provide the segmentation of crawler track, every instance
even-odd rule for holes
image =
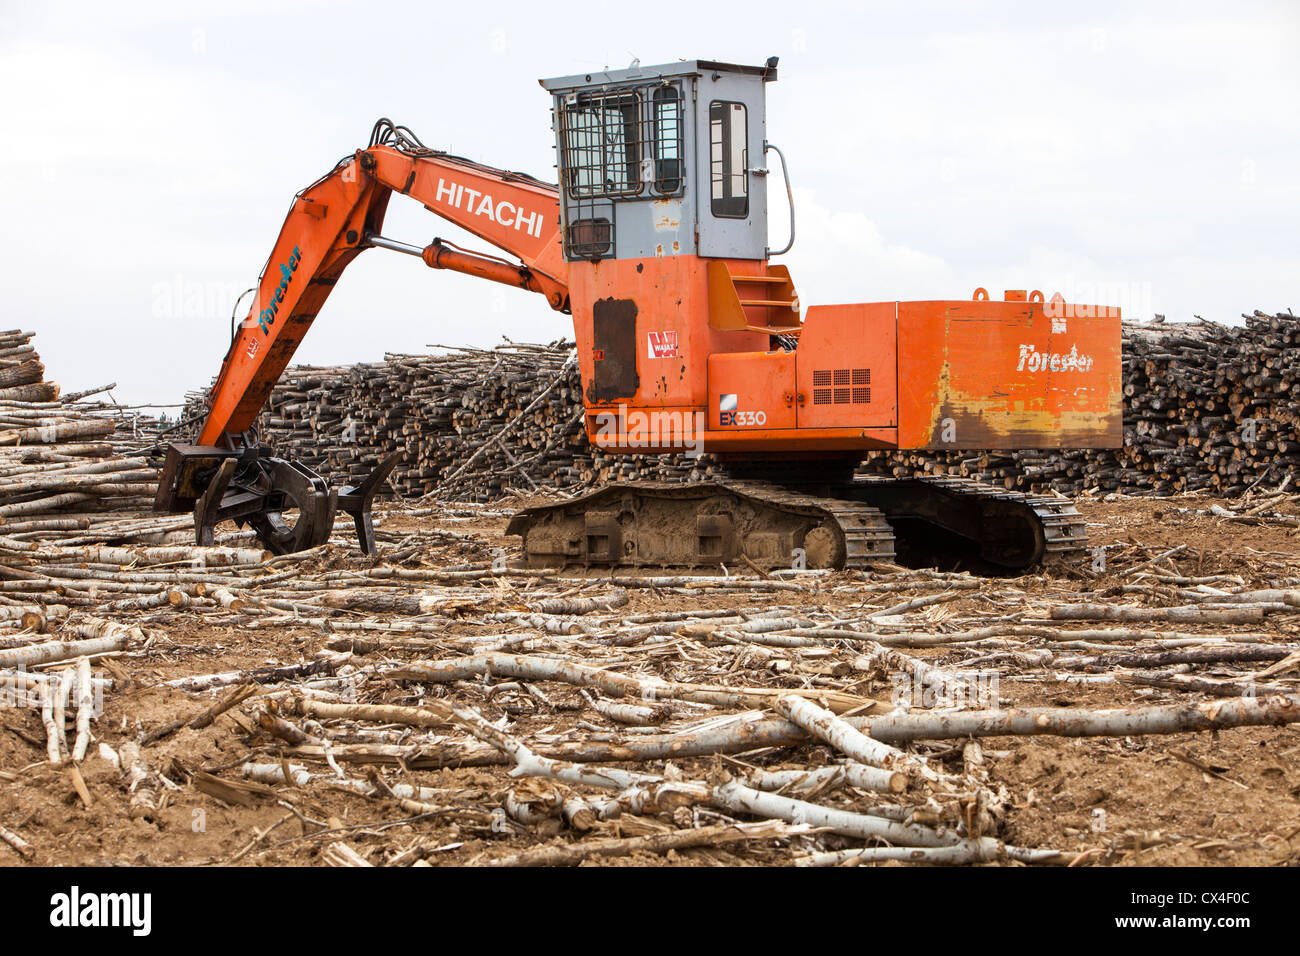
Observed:
[[[1056,495],[1030,494],[1002,489],[970,479],[953,477],[923,477],[904,479],[866,477],[857,479],[846,489],[836,488],[834,492],[879,508],[898,527],[903,521],[922,522],[972,542],[983,560],[1008,569],[1026,569],[1039,565],[1057,565],[1083,559],[1088,544],[1084,520],[1070,500]]]
[[[709,567],[738,561],[764,568],[790,567],[802,560],[809,567],[860,567],[895,559],[893,534],[882,514],[867,503],[808,495],[797,490],[759,482],[721,481],[688,483],[621,482],[564,502],[526,509],[512,518],[506,533],[522,535],[527,563],[535,567],[592,566],[625,567]]]
[[[536,567],[708,567],[737,562],[764,568],[790,567],[802,560],[809,567],[857,568],[896,560],[895,535],[905,528],[907,534],[921,536],[936,529],[964,540],[984,562],[1015,570],[1079,558],[1087,542],[1082,518],[1067,499],[1006,491],[963,478],[863,479],[816,485],[817,494],[809,494],[800,484],[729,480],[689,483],[621,482],[563,502],[526,509],[512,518],[506,533],[522,536],[527,564]]]

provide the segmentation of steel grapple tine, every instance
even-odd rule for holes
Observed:
[[[208,487],[197,500],[194,507],[194,517],[196,546],[209,546],[214,544],[215,538],[214,526],[220,518],[220,507],[231,480],[235,473],[239,461],[235,458],[227,458],[222,463]]]
[[[364,554],[373,555],[377,551],[373,527],[371,508],[374,496],[386,481],[389,475],[404,456],[403,451],[395,451],[389,455],[359,484],[346,486],[337,494],[337,506],[353,517],[360,546]]]

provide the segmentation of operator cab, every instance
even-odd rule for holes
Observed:
[[[768,256],[765,151],[765,83],[777,79],[775,56],[764,66],[745,66],[696,60],[562,77],[539,81],[553,96],[565,259],[571,262],[692,255],[709,258],[764,260]]]

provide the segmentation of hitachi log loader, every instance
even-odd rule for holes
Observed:
[[[559,185],[427,148],[409,129],[381,118],[367,143],[296,196],[213,386],[197,442],[169,446],[155,506],[165,512],[194,511],[198,543],[208,543],[222,519],[252,525],[267,548],[285,554],[326,542],[339,509],[354,518],[363,551],[375,551],[369,506],[400,455],[391,455],[362,483],[336,490],[307,466],[274,456],[254,431],[258,413],[349,262],[370,248],[412,255],[429,267],[518,287],[572,318],[589,442],[610,453],[714,454],[726,471],[718,480],[681,483],[623,482],[516,514],[507,530],[521,537],[526,563],[540,567],[711,567],[736,561],[758,567],[859,567],[895,559],[896,545],[935,540],[961,543],[982,561],[1013,570],[1077,555],[1086,542],[1082,519],[1066,498],[1021,494],[954,477],[883,478],[855,475],[855,468],[871,450],[1053,449],[1117,447],[1122,442],[1120,311],[1013,289],[998,299],[979,288],[970,299],[802,306],[793,274],[775,260],[795,242],[794,204],[783,153],[766,138],[765,86],[778,78],[774,57],[761,67],[695,60],[541,80],[551,97]],[[503,253],[472,251],[442,239],[415,246],[381,234],[392,195],[407,196]],[[780,250],[768,246],[769,157],[778,160],[791,213]]]

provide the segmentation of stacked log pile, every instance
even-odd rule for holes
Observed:
[[[125,519],[145,516],[152,504],[158,474],[142,448],[150,444],[158,428],[156,420],[140,417],[111,403],[91,399],[110,390],[113,385],[62,395],[58,385],[44,380],[44,367],[32,344],[34,333],[16,330],[0,333],[0,534],[24,540],[118,524]]]
[[[510,490],[582,487],[611,480],[691,478],[702,473],[689,458],[608,455],[591,448],[583,432],[581,386],[570,342],[547,345],[511,344],[492,350],[457,348],[440,355],[387,354],[383,362],[336,367],[293,367],[284,372],[260,421],[261,434],[278,455],[302,461],[339,485],[367,474],[392,451],[401,449],[406,455],[389,479],[399,496],[421,496],[443,486],[446,497],[483,501],[497,499]],[[203,394],[187,396],[187,418],[202,413]]]
[[[618,479],[697,479],[716,470],[710,457],[608,455],[590,447],[582,428],[581,385],[568,342],[545,346],[512,344],[495,350],[455,349],[444,355],[389,355],[381,362],[342,367],[289,369],[275,391],[262,421],[262,434],[281,454],[302,459],[332,479],[365,474],[389,452],[402,448],[407,456],[392,476],[394,490],[406,497],[438,492],[446,497],[489,501],[510,490],[579,489]],[[1277,484],[1300,463],[1300,409],[1295,396],[1300,377],[1300,325],[1292,315],[1255,313],[1240,328],[1210,322],[1124,326],[1124,447],[1116,450],[914,452],[874,453],[864,465],[864,473],[965,475],[1021,490],[1054,489],[1069,496],[1089,491],[1158,495],[1202,491],[1235,497],[1257,482]],[[202,397],[191,395],[192,412]]]

